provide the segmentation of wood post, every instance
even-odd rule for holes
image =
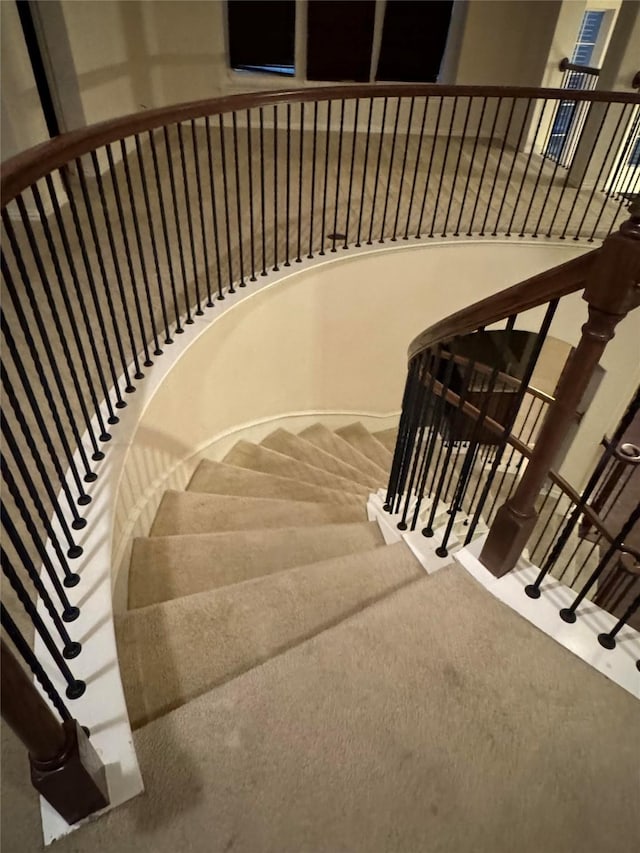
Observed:
[[[479,559],[494,575],[501,577],[513,568],[535,526],[537,519],[535,502],[555,462],[576,410],[607,344],[614,337],[616,325],[632,310],[640,305],[640,198],[631,205],[631,216],[618,231],[606,239],[587,282],[583,297],[588,304],[588,319],[582,329],[581,340],[568,361],[556,391],[556,399],[548,411],[526,469],[512,496],[497,512]]]
[[[109,804],[108,794],[104,767],[85,733],[75,720],[70,719],[60,724],[4,641],[0,641],[0,668],[3,718],[28,750],[32,783],[38,791],[68,823],[72,824]]]

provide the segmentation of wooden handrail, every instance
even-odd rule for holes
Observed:
[[[68,132],[33,147],[15,156],[2,165],[0,182],[2,205],[6,205],[25,189],[44,176],[74,160],[104,145],[141,133],[172,124],[231,112],[287,103],[302,103],[360,98],[409,97],[462,97],[567,100],[567,90],[500,86],[465,86],[430,84],[361,84],[249,93],[196,101],[143,111],[109,120]],[[636,93],[571,90],[571,99],[578,101],[627,104],[638,102]]]
[[[571,63],[568,57],[564,57],[559,64],[559,69],[562,71],[572,71],[585,74],[591,76],[599,77],[600,73],[600,69],[595,67]]]
[[[576,292],[584,288],[587,277],[602,249],[595,249],[579,257],[545,271],[448,316],[424,331],[413,340],[409,348],[409,361],[422,352],[455,336],[471,333],[481,327],[485,327],[508,317],[545,304],[553,300]]]

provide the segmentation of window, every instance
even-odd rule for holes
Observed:
[[[437,82],[448,34],[453,3],[449,0],[387,0],[381,46],[376,79],[382,81]]]
[[[585,11],[571,61],[576,64],[585,65],[590,65],[595,47],[599,36],[602,23],[605,15],[605,11]]]
[[[231,68],[235,70],[257,71],[288,76],[295,75],[295,0],[228,0],[228,27],[230,62]]]

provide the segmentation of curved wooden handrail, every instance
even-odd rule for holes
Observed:
[[[439,321],[416,337],[410,345],[408,356],[410,361],[424,351],[455,336],[467,334],[505,319],[514,314],[518,314],[580,290],[585,286],[586,279],[601,249],[595,249],[583,255],[531,277],[526,280],[471,305]]]
[[[580,506],[580,512],[589,519],[590,525],[611,545],[615,539],[597,513],[588,505],[582,505],[581,495],[559,474],[551,469],[549,473],[549,478],[553,484],[558,487],[575,506]],[[477,421],[482,413],[477,407],[465,400],[460,407],[460,395],[447,388],[443,398],[448,402],[457,407],[466,415]],[[508,444],[528,460],[532,455],[532,449],[510,433],[505,440]],[[490,417],[485,416],[481,425],[495,434],[500,435],[504,434],[504,426]],[[640,562],[640,551],[622,543],[616,550],[621,554],[627,554]],[[433,392],[441,397],[444,387],[441,382],[435,381],[432,386]]]
[[[500,86],[465,86],[429,84],[360,84],[257,92],[196,101],[143,111],[109,120],[69,132],[35,146],[15,156],[2,165],[0,182],[2,205],[6,205],[34,182],[71,161],[109,143],[168,125],[225,113],[279,104],[362,98],[407,97],[462,97],[567,100],[567,90]],[[570,100],[622,104],[637,103],[637,94],[633,93],[578,90],[571,90]]]

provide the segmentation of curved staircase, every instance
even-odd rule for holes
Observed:
[[[240,440],[221,462],[201,461],[186,491],[165,493],[149,536],[135,542],[129,578],[129,608],[116,622],[122,676],[147,793],[56,843],[56,850],[280,852],[474,851],[627,851],[638,837],[634,791],[617,781],[634,778],[636,754],[628,738],[637,728],[637,704],[626,694],[491,596],[451,556],[443,570],[428,575],[404,542],[386,545],[376,522],[367,521],[366,497],[386,482],[396,430],[373,434],[357,423],[333,432],[318,423],[297,436],[279,429],[258,444]]]

